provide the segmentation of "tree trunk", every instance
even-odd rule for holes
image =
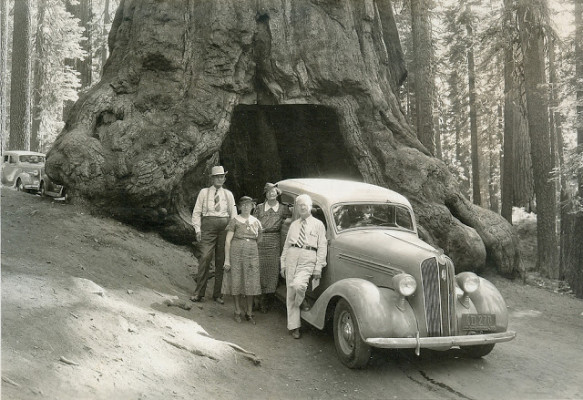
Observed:
[[[524,68],[527,105],[527,115],[531,145],[531,154],[533,165],[534,185],[537,204],[537,235],[538,269],[550,278],[558,278],[559,273],[556,233],[556,211],[555,188],[554,182],[550,180],[552,167],[550,149],[551,150],[548,111],[548,97],[546,93],[544,63],[544,34],[542,29],[541,16],[536,11],[542,7],[539,0],[535,2],[520,0],[519,5],[519,24],[521,31],[521,40],[524,56]]]
[[[41,121],[41,101],[42,97],[43,81],[45,77],[44,68],[45,59],[44,48],[44,37],[43,33],[46,2],[42,1],[38,3],[37,16],[37,25],[34,62],[33,77],[33,85],[34,89],[32,99],[32,123],[30,147],[32,151],[41,151],[40,129]]]
[[[4,151],[6,143],[6,136],[8,132],[8,121],[7,117],[8,109],[8,86],[9,82],[8,69],[8,0],[0,0],[0,136],[2,141],[0,150]]]
[[[468,82],[470,118],[471,149],[472,171],[472,185],[473,203],[480,206],[482,203],[480,185],[480,174],[478,129],[477,106],[475,80],[475,68],[473,46],[473,31],[471,17],[471,8],[469,4],[466,4],[465,15],[465,21],[469,45],[467,52],[468,74]]]
[[[564,248],[562,252],[564,269],[567,280],[577,297],[583,298],[583,211],[580,204],[573,206],[565,215],[563,219],[565,225]],[[577,133],[578,155],[583,160],[583,0],[575,0],[575,49],[577,88],[577,102],[576,106],[577,118],[576,125]],[[583,195],[583,171],[579,168],[578,175],[578,192],[579,200]]]
[[[15,1],[14,8],[14,25],[13,34],[11,80],[10,111],[10,130],[9,149],[14,150],[28,150],[30,146],[30,98],[31,94],[30,85],[30,5],[29,0]]]
[[[104,12],[102,32],[103,38],[107,38],[108,34],[109,25],[111,24],[110,11],[110,0],[105,0],[104,7]],[[108,52],[108,42],[105,40],[103,40],[103,44],[101,50],[101,61],[102,69],[105,65],[107,60]]]
[[[413,202],[420,225],[429,235],[428,240],[444,249],[455,260],[457,270],[478,270],[488,262],[507,276],[518,273],[519,256],[516,237],[510,225],[500,216],[471,204],[459,191],[458,185],[443,162],[431,156],[410,128],[402,112],[396,92],[407,74],[390,3],[358,0],[336,3],[301,0],[284,3],[254,0],[161,2],[157,0],[125,0],[119,5],[109,38],[112,50],[101,81],[75,103],[67,125],[48,154],[47,170],[51,177],[66,184],[72,191],[120,218],[156,228],[167,237],[189,243],[194,235],[189,219],[199,190],[206,185],[209,167],[219,161],[238,170],[229,173],[227,183],[237,195],[260,196],[265,180],[298,176],[348,176],[399,191]],[[258,153],[273,163],[255,162]],[[250,152],[232,143],[245,143]],[[257,127],[257,131],[250,135],[248,126]]]
[[[504,118],[503,161],[501,172],[502,189],[501,187],[502,199],[501,214],[508,222],[512,224],[512,209],[514,205],[514,113],[516,94],[515,83],[513,78],[513,74],[515,70],[513,36],[513,21],[512,0],[504,0],[504,20],[503,24],[505,42],[504,55]]]
[[[428,0],[411,0],[411,26],[413,41],[413,61],[412,66],[415,85],[415,93],[417,117],[416,122],[417,136],[423,145],[428,149],[431,154],[435,155],[435,145],[433,119],[434,81],[434,76],[432,68],[432,53],[433,51],[429,13]]]
[[[69,13],[80,20],[80,24],[85,30],[83,35],[85,40],[81,42],[81,48],[86,53],[83,59],[78,58],[74,59],[67,59],[65,63],[75,70],[79,72],[80,82],[81,86],[79,90],[81,93],[92,85],[92,39],[91,35],[92,5],[92,0],[77,0],[77,3],[72,3],[71,0],[67,0],[66,8]],[[68,114],[72,106],[72,102],[66,102],[64,106],[63,116],[65,121],[68,119]]]

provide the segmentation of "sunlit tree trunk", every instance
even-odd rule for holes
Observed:
[[[105,0],[104,9],[104,15],[103,22],[102,33],[104,40],[102,41],[101,56],[101,60],[102,70],[107,60],[108,52],[108,41],[104,39],[106,39],[108,35],[108,30],[111,23],[110,12],[110,0]]]
[[[411,66],[414,74],[415,95],[417,116],[416,121],[417,135],[419,139],[430,152],[431,154],[435,155],[435,144],[433,120],[434,80],[431,57],[433,49],[431,35],[431,31],[428,0],[411,0],[411,27],[413,39],[413,62]]]
[[[567,280],[577,297],[583,298],[583,211],[580,203],[577,205],[573,203],[569,213],[564,213],[565,234],[564,237],[564,248],[562,252],[562,262]],[[575,40],[576,73],[577,83],[577,102],[576,106],[577,118],[576,125],[577,133],[578,155],[583,160],[583,0],[575,0],[575,25],[576,29]],[[583,195],[583,172],[580,168],[578,175],[578,194],[580,200]]]
[[[501,175],[502,185],[501,190],[502,196],[501,214],[508,222],[512,223],[512,210],[514,203],[514,136],[514,116],[515,86],[513,76],[515,68],[514,53],[512,35],[513,14],[512,7],[512,0],[504,0],[504,20],[503,24],[505,42],[504,55],[504,115],[503,162],[501,168]]]
[[[4,151],[6,142],[6,135],[8,132],[7,126],[8,120],[7,116],[8,110],[8,86],[9,82],[8,71],[8,47],[9,43],[8,38],[8,0],[0,0],[0,136],[2,141],[1,148]]]
[[[480,172],[478,130],[477,106],[475,82],[476,78],[474,57],[473,36],[473,30],[471,18],[471,7],[467,3],[465,11],[465,22],[469,45],[467,52],[468,74],[469,105],[470,113],[471,154],[472,166],[472,184],[473,204],[482,205],[480,186]]]
[[[80,25],[85,29],[83,37],[86,39],[81,42],[81,47],[86,53],[84,60],[79,58],[66,60],[67,64],[79,72],[80,82],[81,84],[80,91],[83,91],[90,87],[92,83],[92,59],[91,32],[92,0],[79,0],[74,3],[70,0],[67,0],[67,11],[80,20]],[[63,115],[66,121],[67,116],[72,105],[72,102],[67,102],[64,107]]]
[[[42,30],[44,26],[43,22],[45,13],[46,5],[45,1],[38,2],[37,19],[37,28],[35,46],[35,50],[33,76],[33,92],[31,141],[31,149],[35,151],[41,151],[40,124],[41,122],[40,117],[41,109],[40,104],[42,96],[42,90],[44,75],[44,63],[46,62],[44,52],[44,38]]]
[[[537,206],[537,233],[538,269],[550,278],[558,278],[559,271],[556,232],[556,213],[555,184],[550,180],[552,171],[550,135],[548,111],[548,97],[546,93],[544,63],[544,34],[542,28],[542,17],[538,11],[542,8],[540,0],[534,1],[520,0],[518,9],[521,40],[524,57],[525,88],[527,103],[527,115],[531,145],[531,154],[533,165],[534,183]]]
[[[10,135],[9,148],[13,150],[28,150],[30,147],[30,98],[31,94],[30,85],[30,4],[29,0],[17,0],[14,6],[14,25],[13,34],[11,80],[10,111]]]

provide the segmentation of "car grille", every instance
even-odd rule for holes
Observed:
[[[448,258],[446,264],[438,264],[436,258],[431,258],[423,261],[421,265],[421,270],[425,305],[428,336],[447,336],[451,335],[454,329],[453,322],[455,313],[453,308],[455,291],[454,284],[454,272],[453,263]]]

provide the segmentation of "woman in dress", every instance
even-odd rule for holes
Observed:
[[[258,248],[257,243],[262,239],[262,227],[258,219],[250,215],[255,203],[249,196],[242,196],[238,203],[240,214],[231,219],[226,228],[227,232],[225,247],[225,261],[224,265],[225,277],[221,293],[234,296],[234,318],[236,322],[241,322],[242,306],[245,306],[245,319],[255,324],[253,313],[253,297],[261,294]],[[246,305],[242,298],[246,295]]]
[[[262,295],[260,299],[260,308],[262,313],[267,313],[269,306],[273,300],[273,295],[277,287],[280,268],[281,242],[281,230],[283,222],[291,215],[288,207],[280,203],[277,198],[281,195],[281,191],[276,184],[266,183],[264,190],[266,201],[258,205],[254,214],[260,222],[263,228],[263,240],[258,245]]]

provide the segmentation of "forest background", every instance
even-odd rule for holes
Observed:
[[[436,157],[444,161],[459,180],[464,194],[476,204],[500,214],[512,223],[513,209],[520,208],[537,216],[537,268],[543,276],[567,281],[577,296],[583,298],[583,209],[580,198],[583,184],[583,0],[392,0],[409,75],[400,91],[402,109],[423,144]],[[98,83],[108,56],[108,33],[120,0],[0,0],[0,125],[3,148],[47,152],[66,122],[69,111],[79,95]]]

